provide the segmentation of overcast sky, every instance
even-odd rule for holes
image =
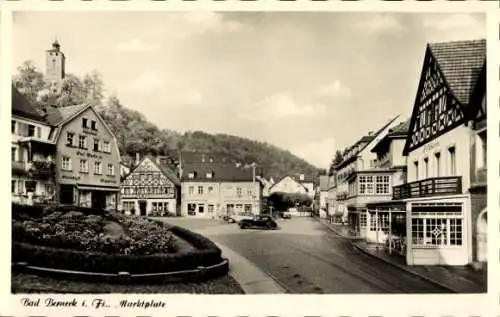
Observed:
[[[486,38],[485,15],[443,14],[307,13],[215,13],[89,12],[75,13],[23,12],[14,14],[13,39],[13,72],[24,60],[32,60],[40,70],[45,71],[44,52],[57,37],[67,58],[66,71],[78,75],[95,70],[102,74],[107,94],[115,92],[126,107],[138,110],[159,127],[180,131],[201,130],[211,133],[227,133],[267,142],[286,149],[319,167],[327,167],[336,149],[348,146],[370,130],[377,129],[398,113],[405,119],[410,115],[427,42]]]

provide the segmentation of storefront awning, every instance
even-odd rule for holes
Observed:
[[[103,186],[87,185],[83,185],[77,184],[77,186],[76,186],[79,190],[92,191],[106,191],[117,192],[120,190],[119,186]]]

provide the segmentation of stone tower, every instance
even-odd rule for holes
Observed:
[[[58,82],[65,77],[65,58],[64,53],[60,49],[60,43],[56,40],[52,43],[52,48],[46,51],[46,71],[45,78],[48,83]]]

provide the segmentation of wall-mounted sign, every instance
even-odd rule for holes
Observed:
[[[80,180],[80,176],[68,175],[62,175],[61,178],[64,179],[69,180],[73,180],[77,181]]]
[[[439,146],[439,142],[435,141],[437,142],[432,142],[428,144],[426,144],[423,148],[424,153],[430,152],[431,151],[437,147]]]
[[[104,183],[116,184],[117,182],[116,180],[112,179],[100,179],[101,182]]]

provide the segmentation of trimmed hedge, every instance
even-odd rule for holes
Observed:
[[[209,266],[217,264],[222,261],[221,254],[221,250],[211,241],[200,235],[180,227],[173,226],[171,230],[174,234],[194,245],[198,250],[168,254],[143,255],[139,256],[133,255],[95,253],[78,251],[67,249],[60,249],[18,242],[12,242],[12,262],[26,262],[30,265],[58,269],[88,272],[109,273],[128,272],[132,274],[137,274],[156,273],[187,270],[195,269],[201,266]]]

